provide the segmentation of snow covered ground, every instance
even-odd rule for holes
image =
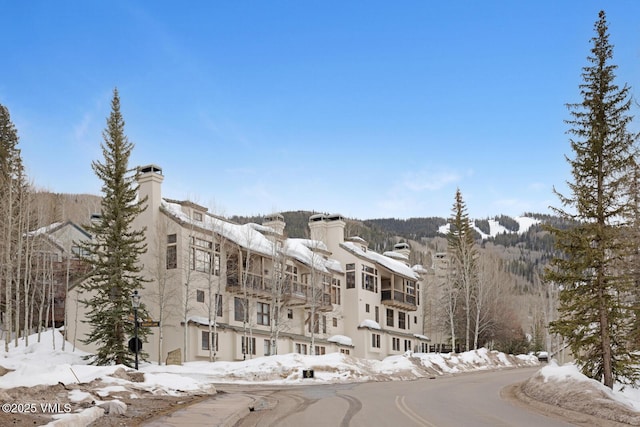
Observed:
[[[103,415],[104,411],[100,406],[114,410],[126,410],[126,406],[117,398],[125,392],[132,399],[146,391],[156,395],[176,396],[191,393],[215,393],[214,383],[304,384],[368,381],[408,380],[478,370],[522,366],[538,366],[537,357],[530,355],[512,356],[484,349],[458,354],[407,354],[389,357],[381,361],[360,359],[336,353],[319,356],[307,356],[291,354],[257,358],[241,362],[190,362],[183,365],[160,366],[150,363],[140,363],[141,375],[123,366],[92,367],[83,359],[84,353],[78,350],[72,352],[72,345],[68,341],[62,351],[62,336],[58,331],[42,333],[39,344],[35,335],[29,337],[29,346],[21,339],[17,348],[12,343],[9,353],[4,352],[4,342],[0,340],[0,397],[3,404],[3,412],[25,410],[17,406],[29,402],[27,397],[20,402],[12,402],[11,390],[21,387],[30,387],[35,390],[42,386],[65,385],[61,392],[67,395],[62,399],[57,395],[58,408],[35,408],[37,412],[50,412],[56,420],[49,425],[83,425]],[[637,389],[617,387],[612,391],[579,373],[573,365],[559,366],[552,361],[527,382],[533,394],[559,397],[548,389],[583,389],[587,386],[599,392],[598,398],[624,405],[630,411],[640,411],[640,393]],[[314,369],[315,379],[302,378],[302,369]],[[39,396],[41,402],[46,400],[46,396]]]

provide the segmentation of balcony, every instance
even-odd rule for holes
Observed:
[[[245,289],[248,296],[265,298],[271,296],[273,288],[271,279],[248,273],[244,284],[239,281],[237,274],[227,275],[227,290],[230,292],[245,295]],[[313,306],[312,295],[311,289],[309,285],[298,282],[292,282],[283,284],[282,295],[286,301],[287,305],[292,307],[297,306],[308,308]],[[330,293],[320,293],[317,290],[315,294],[316,300],[316,309],[320,311],[328,311],[332,310],[331,297]]]
[[[331,295],[327,293],[320,293],[316,290],[314,295],[310,286],[298,282],[294,282],[287,286],[285,294],[288,299],[287,304],[290,306],[300,306],[308,309],[314,305],[313,296],[315,295],[315,305],[317,310],[322,311],[329,311],[333,309],[331,302]]]
[[[308,286],[298,282],[291,282],[284,285],[283,294],[289,306],[302,306],[306,304],[308,291]]]
[[[383,289],[381,292],[381,300],[382,304],[399,309],[406,311],[417,311],[416,296],[414,295],[405,293],[401,291],[394,289]]]
[[[230,292],[243,294],[246,292],[247,296],[262,297],[270,296],[272,291],[271,280],[258,275],[248,273],[245,278],[245,283],[241,283],[238,279],[238,274],[227,275],[227,290]]]

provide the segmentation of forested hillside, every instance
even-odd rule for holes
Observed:
[[[489,234],[489,219],[496,221],[508,231],[482,240],[479,233],[475,233],[480,250],[489,248],[498,253],[504,262],[503,267],[514,276],[514,286],[519,292],[530,293],[536,289],[544,267],[554,254],[554,245],[552,236],[544,229],[545,225],[561,228],[565,228],[573,225],[552,215],[533,213],[527,213],[522,216],[537,219],[539,223],[530,227],[526,232],[518,233],[520,225],[515,219],[505,215],[500,215],[493,218],[473,220],[474,225],[484,233]],[[428,266],[433,253],[446,251],[446,243],[439,229],[447,223],[447,219],[440,217],[408,218],[407,219],[385,218],[364,220],[348,219],[345,232],[346,236],[360,236],[368,242],[370,248],[378,252],[383,252],[392,249],[394,244],[400,241],[410,242],[412,246],[412,261]],[[305,238],[309,236],[308,225],[309,217],[318,212],[306,211],[281,212],[285,219],[286,225],[285,231],[289,237],[298,237]],[[259,216],[249,217],[234,216],[230,219],[240,223],[252,222],[261,223],[264,218]]]
[[[90,219],[92,214],[99,213],[101,197],[87,194],[75,194],[53,193],[45,191],[34,191],[33,196],[34,210],[40,219],[38,222],[43,225],[70,220],[79,225],[86,224]]]

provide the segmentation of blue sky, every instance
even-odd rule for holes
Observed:
[[[548,212],[548,205],[560,205],[551,188],[564,191],[571,172],[563,156],[569,153],[566,103],[580,101],[579,86],[599,9],[606,7],[619,84],[629,83],[636,98],[640,90],[640,1],[401,1],[322,1],[196,1],[115,1],[106,2],[66,1],[3,2],[0,31],[3,42],[3,65],[0,69],[0,103],[8,107],[19,132],[23,159],[36,186],[58,192],[99,194],[101,184],[91,169],[91,161],[101,159],[100,144],[114,86],[119,89],[128,138],[135,144],[131,165],[159,164],[164,172],[163,196],[178,199],[191,199],[222,215],[246,215],[298,209],[333,212],[356,218],[450,216],[456,188],[460,187],[471,217],[482,218],[499,214],[518,215],[526,211]]]

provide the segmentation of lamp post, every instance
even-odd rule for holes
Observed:
[[[138,309],[140,305],[140,296],[137,290],[135,290],[131,297],[133,310],[134,310],[134,344],[135,352],[134,350],[135,356],[135,369],[138,370],[138,354],[139,350],[138,331]]]

